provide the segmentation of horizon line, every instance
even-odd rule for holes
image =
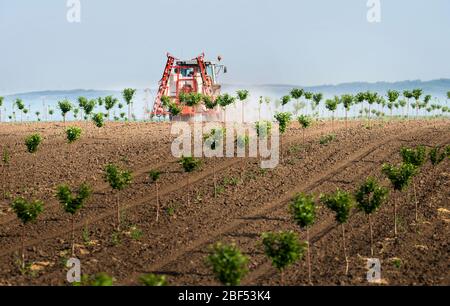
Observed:
[[[251,87],[254,86],[265,87],[263,86],[272,87],[277,87],[306,88],[329,87],[335,87],[354,84],[366,84],[370,85],[383,84],[391,84],[411,82],[416,82],[427,83],[437,81],[450,81],[450,78],[441,77],[443,78],[429,79],[431,80],[413,79],[394,81],[353,81],[338,83],[323,84],[317,85],[305,86],[289,84],[275,83],[248,84],[240,83],[224,83],[220,85],[225,86],[247,86]],[[20,95],[29,94],[36,94],[46,92],[60,92],[83,91],[107,91],[120,92],[122,89],[96,89],[92,88],[88,89],[84,88],[73,88],[71,89],[54,89],[36,90],[19,92],[4,94],[3,93],[4,97]],[[146,88],[137,88],[137,90],[153,89],[148,87]],[[157,84],[154,89],[158,88]]]

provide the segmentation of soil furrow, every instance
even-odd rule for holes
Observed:
[[[63,227],[57,231],[50,234],[40,235],[38,239],[29,240],[25,242],[25,247],[29,247],[35,245],[44,240],[53,239],[66,234],[70,232],[68,225],[67,227]],[[76,223],[74,226],[75,229],[82,229],[85,224],[91,224],[112,216],[115,214],[114,207],[111,207],[106,213],[100,214],[96,214],[93,216],[84,218],[83,222]],[[181,183],[173,184],[166,188],[162,188],[160,191],[160,197],[163,197],[184,189],[187,185],[186,181],[183,179]],[[203,180],[213,175],[213,169],[210,167],[203,171],[190,175],[190,184],[194,184]],[[138,199],[133,198],[130,202],[123,205],[121,209],[125,210],[135,206],[141,205],[156,198],[155,194],[151,194],[142,198]],[[246,161],[243,159],[238,159],[226,159],[217,166],[215,171],[219,172],[225,169],[230,168]],[[7,249],[3,249],[0,253],[0,257],[13,252],[19,249],[20,245],[18,244]],[[296,135],[285,139],[286,147],[302,138],[301,135]],[[139,171],[139,176],[148,172],[151,168]],[[322,132],[317,131],[308,137],[313,137]],[[59,204],[55,201],[52,206],[56,208]],[[175,160],[164,164],[174,164]],[[100,189],[95,192],[102,194]],[[11,215],[11,222],[15,219]],[[62,211],[58,213],[62,215]]]
[[[343,129],[344,124],[335,123],[333,131],[337,136],[336,140],[326,145],[319,145],[317,136],[331,132],[329,124],[308,131],[306,144],[301,142],[302,134],[300,129],[291,126],[285,138],[284,148],[285,162],[273,171],[261,171],[257,159],[204,160],[203,170],[190,176],[192,194],[190,206],[185,205],[186,174],[182,173],[174,161],[161,161],[166,174],[162,177],[160,194],[161,212],[159,224],[155,222],[154,187],[146,182],[145,172],[149,170],[145,162],[136,162],[136,154],[130,161],[131,168],[136,169],[135,180],[129,191],[121,193],[124,227],[119,244],[113,243],[114,225],[114,197],[106,188],[98,189],[104,182],[94,184],[96,190],[90,202],[76,219],[77,255],[82,261],[84,273],[106,272],[112,275],[121,283],[130,284],[135,283],[140,272],[167,273],[172,284],[215,284],[212,276],[202,260],[207,255],[206,246],[217,240],[233,241],[237,239],[244,252],[252,255],[251,274],[248,280],[261,284],[272,283],[277,280],[260,250],[254,244],[254,240],[258,240],[261,230],[288,228],[296,230],[283,207],[295,192],[302,191],[321,192],[331,190],[338,186],[344,188],[375,169],[379,172],[378,166],[392,156],[388,154],[402,143],[417,143],[426,138],[426,145],[433,145],[439,134],[445,135],[449,121],[434,124],[430,121],[381,123],[374,121],[372,129],[368,130],[355,121],[349,130]],[[57,210],[58,205],[54,200],[38,223],[29,227],[30,235],[26,246],[28,262],[44,262],[47,266],[35,276],[19,274],[13,260],[19,258],[13,253],[19,250],[18,223],[3,223],[0,232],[2,252],[6,246],[9,252],[0,254],[0,284],[65,284],[64,255],[69,246],[69,222],[62,212]],[[335,233],[332,215],[321,211],[321,218],[314,231],[314,248],[321,249],[314,256],[318,267],[322,267],[324,260],[333,261],[332,256],[339,258],[339,236]],[[361,229],[365,228],[359,216],[352,216],[358,223],[348,225],[349,239],[357,239]],[[216,163],[218,183],[221,190],[217,198],[213,197],[212,162]],[[335,268],[327,268],[316,275],[315,282],[329,274]],[[131,238],[131,230],[134,226],[143,233],[142,238]],[[289,283],[295,283],[296,274],[291,272]],[[331,243],[337,250],[322,246],[326,242]],[[417,188],[418,192],[423,192],[423,184],[419,182]],[[86,228],[90,236],[90,242],[84,238]],[[295,266],[303,270],[304,262]],[[358,283],[344,278],[345,282]],[[98,140],[98,135],[93,135],[93,140]],[[351,260],[357,260],[354,253]],[[300,280],[305,276],[302,270]],[[231,184],[235,178],[237,185]],[[63,138],[56,134],[55,139]]]
[[[331,215],[325,222],[321,222],[321,227],[325,228],[313,237],[313,241],[318,239],[335,228],[335,225],[329,226],[330,223],[333,224],[333,218]],[[270,268],[270,264],[264,264],[260,269],[252,273],[251,279],[246,279],[246,283],[250,283],[257,278],[258,272],[264,275]],[[177,275],[172,268],[170,270],[170,264],[165,265],[157,267],[153,270],[148,271],[156,271],[161,273],[165,273]],[[180,262],[189,262],[189,257],[201,256],[206,256],[206,253],[193,249],[192,248],[188,254],[192,254],[192,256],[188,255],[188,258],[178,258]],[[212,239],[205,243],[196,249],[201,249],[205,250],[207,244],[208,244],[218,239]],[[384,156],[388,157],[399,153],[396,152],[392,152],[392,151]],[[249,235],[248,240],[260,237],[258,236]],[[279,207],[279,209],[270,210],[273,213],[279,211],[284,207]],[[364,176],[364,174],[359,174],[355,176],[355,179],[360,178]],[[257,216],[247,218],[257,221],[258,220]],[[202,270],[191,266],[193,271],[197,271]],[[311,191],[313,188],[307,188],[302,191]],[[206,280],[203,276],[202,280],[203,284]],[[235,232],[240,230],[237,227],[234,231]],[[318,223],[315,227],[317,232]],[[233,236],[232,233],[228,235]],[[375,149],[372,153],[376,152]],[[274,220],[279,220],[275,218]],[[275,227],[278,225],[274,225]],[[237,233],[234,237],[236,237]],[[192,282],[192,278],[190,281]],[[348,162],[351,163],[352,161]],[[351,168],[350,173],[351,175]]]
[[[293,194],[295,194],[301,191],[311,190],[322,184],[330,178],[335,176],[350,166],[355,161],[363,159],[369,155],[381,145],[387,143],[397,140],[400,136],[396,135],[392,137],[376,143],[364,148],[364,149],[351,155],[349,159],[335,166],[329,171],[308,183],[300,186],[286,194],[280,199],[265,205],[260,209],[245,217],[245,219],[255,218],[261,215],[263,215],[290,200]],[[170,256],[165,258],[164,260],[145,269],[147,271],[157,271],[171,262],[175,261],[188,252],[192,252],[197,248],[214,240],[214,238],[222,235],[227,232],[234,230],[246,222],[238,219],[220,230],[209,234],[209,236],[205,238],[192,243],[188,248],[181,250]],[[401,134],[402,136],[411,134],[413,132],[407,131]],[[133,276],[126,280],[126,282],[136,278],[134,274]]]

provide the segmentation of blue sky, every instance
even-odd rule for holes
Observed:
[[[414,79],[450,78],[450,0],[381,0],[381,23],[369,23],[366,17],[367,11],[366,0],[131,0],[81,0],[81,23],[68,23],[66,17],[66,0],[0,0],[0,93],[53,89],[93,88],[100,89],[114,89],[126,86],[139,88],[154,87],[161,76],[167,50],[179,58],[192,58],[204,51],[209,59],[221,54],[230,72],[221,79],[225,83],[254,84],[292,84],[303,86],[359,81],[392,81]]]

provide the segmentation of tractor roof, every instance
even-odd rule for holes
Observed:
[[[194,60],[180,60],[175,63],[179,66],[198,66],[198,63],[196,59],[192,59]],[[205,65],[211,65],[211,62],[209,61],[205,61]]]

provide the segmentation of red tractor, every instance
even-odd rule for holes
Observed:
[[[209,61],[205,61],[203,54],[191,60],[180,60],[167,53],[167,61],[162,78],[159,83],[159,89],[156,97],[151,115],[152,117],[157,116],[159,117],[169,115],[168,109],[163,106],[162,97],[166,96],[170,98],[173,103],[181,104],[179,98],[181,93],[200,93],[214,99],[220,94],[221,85],[217,84],[217,77],[222,71],[226,74],[226,67],[222,65]],[[207,110],[203,104],[192,107],[183,105],[180,117],[189,119],[197,115],[211,117],[215,117],[219,116],[217,108],[213,110]],[[220,55],[217,62],[221,61]]]

